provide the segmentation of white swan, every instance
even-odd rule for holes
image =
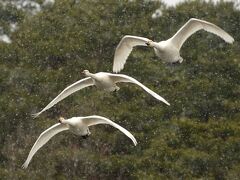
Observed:
[[[63,99],[75,92],[86,87],[95,85],[99,88],[108,91],[116,91],[120,89],[116,84],[117,83],[122,82],[126,82],[133,83],[139,86],[151,95],[157,99],[163,102],[168,105],[170,105],[166,100],[139,82],[135,79],[126,75],[120,74],[115,74],[103,72],[100,72],[95,74],[91,73],[87,70],[85,70],[81,73],[88,77],[74,83],[66,88],[54,99],[44,108],[39,112],[35,114],[33,114],[34,119],[35,118],[41,114],[43,112],[50,108]]]
[[[75,134],[84,138],[86,138],[91,134],[88,127],[91,126],[99,124],[108,124],[118,129],[132,140],[135,146],[137,145],[137,142],[133,135],[128,131],[124,128],[110,120],[104,117],[93,115],[94,116],[80,117],[74,117],[69,119],[65,119],[62,117],[59,118],[59,123],[56,124],[52,126],[43,132],[38,138],[32,148],[26,160],[22,166],[22,168],[26,169],[35,153],[45,144],[55,135],[63,131],[68,130]]]
[[[184,26],[180,28],[174,36],[169,39],[165,41],[161,41],[158,43],[151,40],[147,38],[127,35],[122,38],[115,51],[113,67],[113,72],[119,72],[123,69],[127,59],[132,50],[134,46],[146,46],[153,47],[157,56],[161,59],[166,62],[173,63],[182,62],[183,58],[181,57],[179,52],[183,44],[191,35],[197,31],[202,29],[217,35],[228,43],[233,43],[234,39],[226,32],[219,27],[209,22],[193,18],[191,18]]]

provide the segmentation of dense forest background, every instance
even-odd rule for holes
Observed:
[[[222,2],[186,1],[174,7],[168,7],[160,1],[90,0],[58,0],[53,4],[44,4],[41,0],[35,1],[42,5],[40,11],[32,13],[31,5],[19,8],[13,4],[18,0],[6,1],[0,0],[0,20],[1,32],[9,36],[11,43],[0,42],[0,175],[1,179],[167,179],[192,179],[196,178],[211,179],[240,179],[240,173],[240,32],[240,12],[232,2]],[[131,84],[121,84],[121,90],[116,93],[108,93],[100,91],[93,87],[84,89],[72,95],[59,103],[36,119],[31,118],[31,114],[39,111],[67,86],[84,77],[79,73],[85,69],[95,72],[102,71],[111,72],[114,53],[116,47],[122,37],[127,34],[147,37],[157,41],[168,39],[191,17],[207,20],[221,27],[234,37],[235,41],[233,45],[229,45],[215,35],[201,31],[190,37],[182,47],[181,54],[184,59],[183,63],[179,65],[169,65],[159,61],[151,48],[141,47],[135,48],[129,58],[125,68],[121,73],[132,76],[165,98],[172,105],[169,107],[151,97],[139,88]],[[102,125],[91,127],[91,137],[85,140],[68,132],[61,133],[48,142],[33,158],[28,169],[24,170],[20,168],[40,133],[55,123],[60,115],[68,118],[76,116],[85,116],[94,114],[104,116],[116,122],[130,131],[137,138],[138,144],[135,148],[131,141],[119,131],[109,126]],[[11,30],[12,24],[17,24],[17,28]]]

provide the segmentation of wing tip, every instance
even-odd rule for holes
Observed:
[[[138,141],[137,143],[136,138],[134,142],[133,141],[135,147],[136,145],[137,147]]]
[[[35,119],[36,118],[40,115],[40,112],[36,113],[31,114],[31,117]]]
[[[22,166],[21,168],[23,169],[27,169],[28,165],[28,163],[26,161]]]
[[[113,67],[113,71],[114,73],[118,73],[119,72],[117,68],[115,67]]]
[[[163,98],[160,98],[162,99],[158,99],[167,105],[170,106],[170,103]]]
[[[119,73],[123,68],[118,67],[114,66],[113,67],[113,72],[115,73]]]
[[[234,40],[235,41],[233,37],[231,35],[230,37],[226,39],[226,42],[230,44],[233,44]]]

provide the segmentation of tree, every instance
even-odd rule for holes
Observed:
[[[105,0],[100,2],[92,1],[59,0],[55,2],[54,6],[46,8],[34,16],[24,18],[19,25],[19,29],[11,35],[13,41],[10,45],[0,44],[0,67],[1,71],[0,80],[0,93],[1,109],[0,122],[2,126],[0,135],[1,153],[0,176],[6,179],[24,178],[29,179],[41,178],[64,179],[68,178],[109,179],[161,179],[226,178],[237,178],[239,174],[237,168],[240,164],[239,155],[239,89],[240,74],[239,67],[239,35],[238,31],[240,14],[234,7],[233,3],[222,2],[215,5],[211,2],[197,1],[185,2],[175,7],[168,8],[162,3],[158,1],[121,1]],[[167,65],[158,60],[151,49],[146,47],[138,47],[133,50],[122,73],[130,75],[137,79],[167,99],[171,103],[170,108],[158,102],[133,85],[121,85],[121,89],[116,93],[106,93],[93,88],[84,89],[65,99],[44,113],[37,119],[31,119],[30,114],[38,111],[48,103],[62,90],[68,85],[82,78],[80,72],[85,69],[95,72],[102,71],[111,71],[114,51],[121,38],[126,34],[148,37],[158,41],[169,38],[191,17],[195,17],[209,21],[218,25],[234,37],[236,41],[233,45],[228,45],[214,35],[202,31],[189,38],[180,52],[185,61],[179,66]],[[91,128],[92,136],[85,141],[76,136],[63,133],[56,136],[35,155],[28,170],[24,171],[19,168],[24,161],[33,144],[41,132],[54,123],[59,115],[66,117],[91,115],[96,114],[108,117],[132,132],[138,141],[137,147],[133,147],[130,141],[119,132],[110,127],[100,126]],[[160,18],[152,19],[152,15],[160,6],[163,14]]]

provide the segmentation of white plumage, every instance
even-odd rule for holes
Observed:
[[[110,120],[104,117],[93,115],[94,116],[80,117],[74,117],[69,119],[65,119],[61,117],[59,120],[60,123],[58,123],[52,126],[43,132],[38,138],[30,151],[28,156],[26,160],[22,166],[22,168],[26,169],[35,153],[44,145],[55,135],[63,131],[64,131],[68,130],[77,135],[85,137],[89,136],[91,134],[88,127],[91,126],[99,124],[108,124],[118,129],[132,140],[135,146],[137,145],[137,142],[133,135],[128,131],[124,128]]]
[[[234,41],[233,37],[229,35],[229,34],[219,27],[209,22],[193,18],[191,18],[185,25],[180,28],[174,36],[169,39],[165,41],[155,42],[149,39],[142,37],[132,36],[128,35],[124,36],[118,45],[115,52],[113,66],[113,72],[119,72],[123,69],[127,59],[132,50],[136,46],[148,46],[153,47],[157,56],[161,59],[166,62],[173,63],[177,62],[181,63],[183,60],[179,52],[184,42],[193,34],[197,31],[202,29],[206,31],[210,32],[222,38],[225,42],[229,43],[233,43]]]
[[[91,73],[87,70],[84,70],[83,72],[87,78],[78,81],[64,89],[59,95],[55,98],[45,107],[39,112],[33,115],[35,118],[40,115],[40,114],[53,106],[63,99],[77,91],[86,87],[95,85],[96,86],[101,89],[108,91],[116,91],[120,89],[116,84],[116,83],[125,82],[132,83],[137,85],[154,97],[160,101],[164,102],[165,104],[170,105],[166,100],[139,82],[135,79],[126,75],[120,74],[115,74],[103,72],[100,72],[95,74]]]

